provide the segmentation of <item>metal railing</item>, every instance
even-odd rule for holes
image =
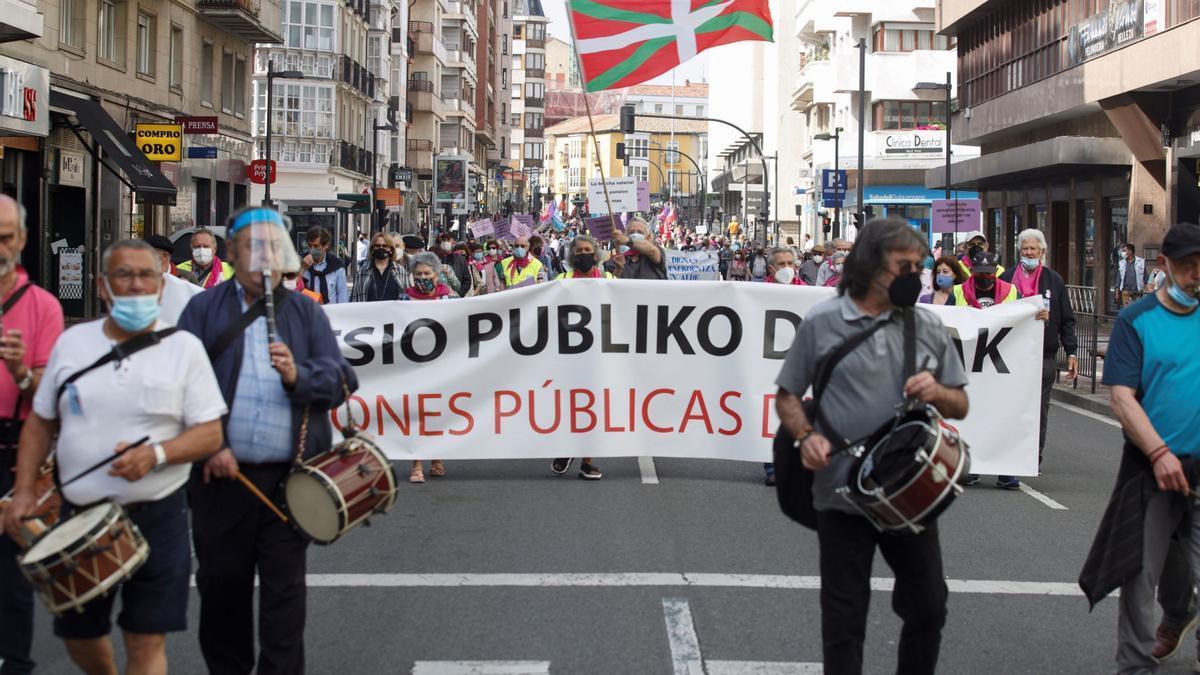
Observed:
[[[1077,342],[1077,354],[1078,376],[1071,384],[1072,388],[1079,388],[1080,378],[1088,378],[1090,382],[1090,393],[1095,394],[1097,387],[1097,367],[1099,362],[1101,317],[1097,310],[1096,288],[1090,287],[1067,285],[1068,301],[1075,316],[1075,330]],[[1061,344],[1055,357],[1059,372],[1067,369],[1067,355]]]
[[[259,0],[197,0],[196,4],[197,10],[212,9],[240,9],[257,16],[260,10],[260,4]]]

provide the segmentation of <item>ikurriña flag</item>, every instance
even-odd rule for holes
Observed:
[[[700,52],[713,47],[740,41],[773,41],[773,27],[768,0],[567,0],[586,91],[596,91],[631,86],[650,80],[693,58]]]

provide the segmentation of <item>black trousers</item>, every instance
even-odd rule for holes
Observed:
[[[916,675],[935,672],[940,649],[941,633],[946,617],[947,587],[943,578],[940,545],[935,521],[922,534],[887,534],[878,532],[864,517],[831,511],[817,513],[820,552],[822,631],[824,672],[830,675],[859,675],[863,670],[863,649],[870,598],[871,567],[877,546],[896,578],[892,599],[893,610],[903,621],[898,651],[897,674]]]
[[[17,561],[22,552],[14,541],[0,530],[0,661],[0,674],[7,675],[31,673],[36,665],[31,659],[33,633],[33,590],[19,569]],[[15,450],[0,448],[0,496],[10,491],[14,483],[13,467],[15,462]]]
[[[306,552],[308,541],[283,522],[236,480],[214,479],[204,486],[196,470],[189,486],[189,499],[193,515],[193,537],[198,565],[196,580],[201,601],[199,633],[200,647],[210,673],[218,675],[245,675],[255,670],[255,628],[253,610],[255,573],[259,583],[258,657],[257,672],[261,675],[304,673],[304,633],[306,614]],[[241,465],[242,473],[266,495],[277,495],[290,465]]]
[[[1048,425],[1048,411],[1051,398],[1051,394],[1057,373],[1057,366],[1056,359],[1052,356],[1046,356],[1043,360],[1041,387],[1041,394],[1039,450],[1039,464],[1041,459],[1046,440]]]

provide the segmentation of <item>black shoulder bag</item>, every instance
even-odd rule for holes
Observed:
[[[782,512],[791,519],[812,530],[817,529],[817,513],[814,507],[812,490],[814,473],[803,466],[800,449],[794,446],[795,438],[781,423],[773,440],[773,456],[778,500]],[[819,361],[812,384],[813,395],[811,399],[803,401],[804,411],[811,425],[829,432],[832,428],[820,410],[820,399],[832,376],[835,367],[850,353],[891,321],[880,321],[869,328],[849,337]]]

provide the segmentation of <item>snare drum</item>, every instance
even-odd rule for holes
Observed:
[[[382,451],[367,437],[359,435],[344,441],[327,452],[312,458],[292,470],[285,482],[285,496],[287,508],[296,527],[316,543],[329,544],[344,536],[348,531],[366,522],[371,515],[384,513],[391,509],[395,500],[397,481],[393,468]]]
[[[902,414],[895,422],[884,427],[852,451],[856,458],[848,484],[837,490],[879,529],[885,531],[906,530],[917,533],[945,510],[962,490],[957,481],[969,471],[970,459],[968,446],[961,438],[956,428],[948,424],[932,406],[924,406]]]
[[[36,498],[34,508],[29,517],[39,519],[44,527],[35,529],[53,528],[59,521],[62,504],[61,497],[55,485],[54,478],[54,463],[51,459],[41,467],[35,483],[35,492]],[[11,491],[0,498],[0,518],[12,500],[13,492]],[[31,531],[29,538],[17,543],[23,548],[27,548],[34,538]]]
[[[91,600],[107,594],[135,573],[148,557],[149,546],[135,524],[130,520],[121,506],[109,501],[84,510],[65,520],[39,538],[19,560],[20,567],[25,576],[38,591],[49,610],[56,615],[71,609],[79,611]]]

